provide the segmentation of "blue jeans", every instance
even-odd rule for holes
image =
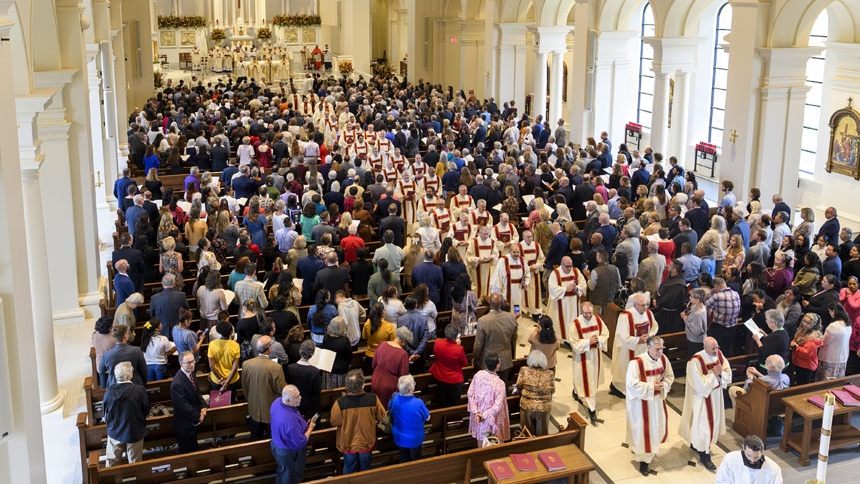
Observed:
[[[367,470],[371,468],[371,450],[363,453],[344,453],[344,459],[343,474],[347,474]]]
[[[306,454],[305,449],[297,450],[288,450],[280,448],[274,445],[270,445],[275,460],[277,464],[275,484],[295,484],[300,483],[303,479]]]
[[[166,373],[167,365],[163,364],[159,364],[157,365],[147,365],[147,381],[155,381],[164,379],[166,377]]]

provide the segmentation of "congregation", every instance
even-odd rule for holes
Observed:
[[[660,335],[685,332],[687,347],[685,394],[680,433],[719,482],[742,482],[740,469],[756,469],[771,482],[782,482],[778,467],[763,456],[763,442],[748,436],[740,458],[725,459],[719,472],[709,453],[725,429],[724,389],[734,400],[758,377],[775,389],[851,374],[860,365],[860,241],[830,207],[818,228],[811,208],[794,213],[779,194],[771,194],[772,211],[754,187],[742,203],[729,179],[722,182],[720,202],[710,206],[693,173],[655,149],[631,150],[603,134],[576,143],[561,120],[530,119],[515,106],[418,80],[414,85],[394,78],[340,79],[315,75],[310,90],[300,93],[291,80],[269,85],[250,79],[169,85],[129,117],[129,165],[113,187],[120,204],[111,311],[99,321],[93,339],[108,428],[108,465],[141,459],[148,406],[140,385],[170,377],[169,355],[180,356],[171,389],[178,453],[198,451],[196,425],[206,419],[208,404],[198,389],[198,366],[207,366],[209,385],[230,402],[247,401],[251,439],[270,439],[279,483],[302,481],[306,443],[324,414],[337,433],[344,474],[371,468],[378,423],[388,420],[401,463],[419,459],[429,411],[423,396],[415,396],[416,377],[429,372],[436,383],[432,406],[468,405],[470,433],[479,447],[514,438],[507,397],[518,392],[521,425],[532,435],[550,434],[549,414],[555,395],[555,369],[572,355],[574,394],[593,425],[599,425],[597,388],[608,371],[611,395],[627,400],[628,443],[643,476],[669,431],[665,400],[676,378]],[[516,328],[534,322],[527,360],[515,366]],[[729,358],[750,354],[745,386],[734,386]],[[321,408],[320,391],[344,387],[332,408]],[[620,308],[612,339],[607,321],[612,305]],[[323,353],[333,356],[327,371],[314,366]],[[601,353],[612,353],[611,368],[602,368]],[[760,331],[752,334],[741,323],[751,319]],[[165,180],[178,176],[176,189]]]

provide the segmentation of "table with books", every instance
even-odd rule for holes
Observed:
[[[785,406],[785,421],[783,437],[780,448],[784,453],[794,448],[799,453],[798,462],[805,466],[810,464],[809,456],[817,454],[819,449],[820,431],[814,431],[814,424],[822,419],[824,412],[824,391],[818,391],[784,398],[783,402]],[[855,411],[860,410],[860,388],[853,385],[843,387],[830,390],[836,397],[830,440],[830,449],[840,448],[853,445],[860,444],[860,430],[851,425],[851,416]],[[804,423],[802,433],[792,433],[792,424],[795,417],[802,418]]]
[[[538,483],[559,479],[567,479],[568,483],[588,484],[589,471],[595,470],[594,466],[579,448],[573,445],[567,445],[524,454],[511,454],[508,458],[485,461],[483,465],[487,472],[489,483],[517,484]]]

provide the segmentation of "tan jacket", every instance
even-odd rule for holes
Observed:
[[[336,438],[338,450],[342,452],[365,452],[371,450],[376,441],[376,424],[385,415],[385,410],[375,393],[363,393],[354,395],[346,395],[338,399],[331,409],[330,420],[331,425],[337,427]]]
[[[270,408],[273,401],[281,395],[282,390],[286,384],[282,367],[264,354],[245,361],[242,365],[241,383],[243,392],[247,400],[249,416],[256,422],[270,423]]]

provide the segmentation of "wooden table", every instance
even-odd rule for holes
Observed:
[[[538,471],[518,471],[514,465],[510,457],[484,462],[483,465],[488,475],[488,482],[495,484],[517,484],[540,483],[556,479],[567,478],[568,484],[588,484],[589,472],[595,469],[593,465],[578,447],[570,445],[566,446],[545,449],[539,452],[528,453],[534,457],[538,467]],[[567,469],[549,472],[539,460],[537,455],[542,452],[557,452]],[[514,474],[513,478],[498,481],[489,469],[489,464],[498,461],[507,462]]]
[[[807,398],[817,395],[823,395],[822,391],[786,397],[782,400],[786,408],[784,431],[780,449],[784,452],[794,449],[799,452],[798,462],[805,466],[810,464],[809,456],[818,453],[820,441],[820,430],[816,429],[813,435],[813,425],[816,420],[821,420],[823,416],[823,409],[807,401]],[[835,406],[830,445],[831,449],[860,444],[860,431],[850,424],[851,414],[860,407],[845,407],[837,402]],[[792,423],[794,416],[803,417],[804,423],[803,430],[800,435],[791,433]]]

